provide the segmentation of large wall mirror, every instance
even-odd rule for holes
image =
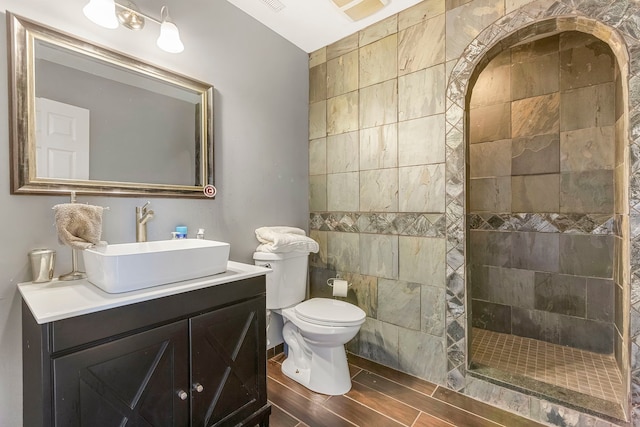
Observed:
[[[74,192],[88,194],[127,196],[210,197],[214,178],[213,163],[213,136],[212,86],[148,64],[127,56],[76,38],[7,12],[9,35],[11,170],[11,194],[50,194]]]

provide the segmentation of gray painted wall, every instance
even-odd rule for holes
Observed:
[[[254,228],[265,225],[284,224],[306,228],[308,221],[308,113],[308,55],[225,1],[214,1],[215,14],[204,17],[197,9],[206,0],[164,0],[179,28],[186,50],[178,55],[165,54],[155,46],[158,28],[153,22],[139,34],[125,29],[107,30],[95,25],[81,15],[85,0],[50,1],[46,0],[4,0],[2,8],[173,70],[213,84],[215,88],[215,155],[216,183],[219,193],[215,200],[150,199],[157,216],[148,225],[149,240],[167,239],[171,230],[181,222],[189,226],[191,236],[199,227],[206,228],[206,238],[231,242],[231,260],[252,263],[251,256],[256,246]],[[20,297],[15,285],[31,279],[27,257],[28,250],[38,247],[48,247],[57,250],[56,276],[70,270],[70,249],[57,243],[51,206],[69,201],[66,197],[40,196],[13,196],[9,194],[8,102],[6,54],[0,54],[0,168],[0,216],[3,230],[0,246],[0,426],[20,426],[22,422],[21,340]],[[148,200],[137,198],[80,197],[79,201],[111,207],[104,217],[103,238],[112,243],[129,242],[135,239],[134,208]],[[161,4],[150,0],[139,0],[138,5],[144,11],[158,18]],[[0,46],[6,46],[5,16],[0,12]]]

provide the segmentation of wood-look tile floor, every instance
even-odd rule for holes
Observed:
[[[272,404],[271,427],[339,427],[343,426],[382,427],[390,426],[431,427],[524,427],[542,425],[431,383],[353,355],[349,353],[348,357],[352,380],[352,389],[344,395],[330,396],[314,393],[284,375],[280,369],[284,355],[280,354],[268,360],[268,399]]]

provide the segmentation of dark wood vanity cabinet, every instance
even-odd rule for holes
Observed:
[[[268,425],[270,410],[266,397],[266,353],[264,276],[261,276],[40,325],[36,323],[27,306],[23,304],[24,427],[39,426],[91,427],[114,426],[139,427]]]

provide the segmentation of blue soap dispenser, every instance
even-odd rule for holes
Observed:
[[[187,238],[188,228],[185,226],[176,226],[175,233],[176,231],[176,238],[179,239],[185,239]]]

